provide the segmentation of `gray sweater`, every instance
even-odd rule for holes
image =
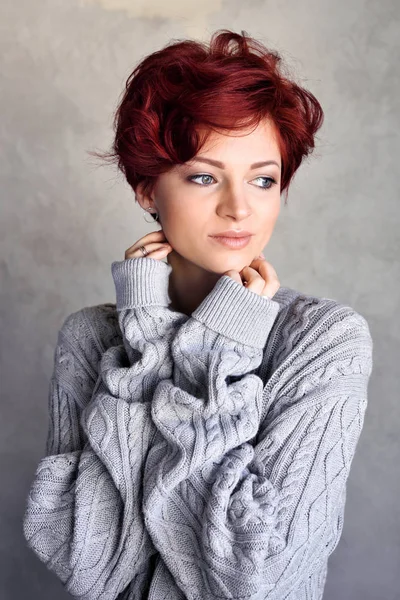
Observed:
[[[366,319],[350,307],[328,298],[313,297],[282,286],[272,299],[260,296],[224,275],[190,317],[169,308],[168,281],[172,268],[168,263],[147,257],[112,262],[112,273],[116,290],[116,302],[86,307],[68,316],[59,331],[49,389],[49,430],[45,455],[39,462],[29,492],[22,528],[29,548],[58,576],[71,595],[82,600],[217,600],[321,600],[326,580],[328,558],[337,545],[342,533],[347,479],[362,428],[367,402],[367,387],[372,368],[372,340]]]

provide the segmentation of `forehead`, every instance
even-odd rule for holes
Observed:
[[[203,128],[199,128],[199,136],[206,135],[206,140],[200,151],[202,156],[209,153],[215,155],[216,153],[243,152],[243,158],[249,158],[249,155],[256,160],[280,158],[277,132],[274,123],[269,119],[260,120],[258,126],[244,127],[239,130],[222,130],[216,131]]]

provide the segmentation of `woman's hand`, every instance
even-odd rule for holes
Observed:
[[[251,262],[249,266],[244,267],[240,272],[233,270],[226,271],[223,275],[227,275],[250,290],[262,296],[272,298],[280,287],[280,283],[278,279],[276,271],[268,261],[261,255]],[[172,246],[168,243],[163,230],[158,230],[145,235],[125,251],[125,259],[134,258],[144,256],[139,246],[144,246],[148,253],[148,256],[155,259],[160,259],[165,257],[173,250]]]
[[[272,298],[281,286],[276,272],[272,265],[261,255],[253,260],[249,266],[244,267],[240,272],[234,270],[230,270],[224,273],[239,283],[242,284],[255,293],[265,297]]]
[[[141,238],[134,244],[125,251],[125,260],[131,258],[143,257],[144,256],[139,246],[144,246],[148,253],[148,257],[156,259],[160,259],[165,257],[172,251],[172,247],[166,240],[163,230],[159,230],[157,231],[151,232]]]

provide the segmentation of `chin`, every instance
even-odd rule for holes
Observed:
[[[223,256],[219,257],[215,256],[212,260],[206,260],[201,264],[197,265],[206,270],[212,272],[216,274],[221,275],[229,270],[235,270],[239,272],[245,267],[250,265],[254,258],[247,259],[246,257],[240,256],[237,252],[236,256],[229,256],[231,257]]]

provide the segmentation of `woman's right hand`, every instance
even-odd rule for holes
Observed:
[[[150,233],[142,237],[134,244],[125,251],[125,260],[130,258],[145,257],[140,249],[140,246],[144,246],[148,253],[148,257],[156,259],[160,259],[165,257],[173,250],[171,246],[167,241],[163,230],[159,230]]]

